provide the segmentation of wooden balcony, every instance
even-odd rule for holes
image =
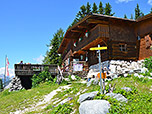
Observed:
[[[78,42],[77,46],[72,49],[75,51],[77,51],[88,45],[90,43],[98,38],[109,38],[109,27],[110,26],[106,25],[99,24],[93,28],[90,32],[88,37],[84,36],[82,41],[78,41]]]
[[[57,69],[57,65],[47,65],[33,64],[16,64],[14,65],[15,69],[15,75],[18,76],[33,76],[34,74],[38,74],[37,75],[42,71],[44,71],[45,67],[48,67],[49,69],[49,73],[50,71],[51,75],[56,75],[57,74],[57,70],[55,69]]]

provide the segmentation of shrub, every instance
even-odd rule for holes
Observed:
[[[35,74],[33,75],[32,80],[32,87],[36,87],[37,86],[41,83],[48,82],[52,82],[53,80],[52,76],[51,75],[48,71],[48,67],[45,67],[44,71],[43,71],[37,75]]]
[[[68,77],[71,82],[72,80],[71,75],[68,76]]]
[[[152,71],[152,56],[149,57],[151,58],[146,58],[144,61],[144,65],[147,69],[148,67],[148,70]]]
[[[80,77],[76,75],[75,77],[77,80],[78,81],[82,79]]]

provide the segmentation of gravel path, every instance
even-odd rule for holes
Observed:
[[[36,103],[36,105],[31,106],[33,107],[26,108],[23,110],[19,110],[15,112],[10,112],[10,114],[22,114],[28,112],[39,110],[46,108],[48,103],[51,102],[51,98],[52,99],[54,95],[56,95],[58,91],[62,91],[62,89],[69,89],[70,87],[70,85],[65,85],[67,86],[62,86],[55,90],[54,90],[48,94],[44,96],[44,97],[43,101],[38,101],[40,102]]]

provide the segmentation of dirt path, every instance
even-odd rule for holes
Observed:
[[[15,112],[10,112],[10,114],[22,114],[28,112],[40,110],[46,108],[48,103],[51,102],[51,98],[52,99],[54,95],[56,95],[58,91],[62,91],[62,89],[69,89],[70,87],[70,85],[65,85],[67,86],[62,86],[55,90],[54,90],[48,94],[44,96],[44,97],[43,101],[40,101],[36,103],[36,105],[31,106],[33,107],[26,108],[23,110],[19,110]]]

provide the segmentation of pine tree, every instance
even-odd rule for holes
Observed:
[[[115,13],[111,13],[112,9],[112,6],[108,3],[106,3],[105,10],[105,15],[113,16]]]
[[[76,17],[79,21],[80,20],[84,17],[86,16],[87,12],[85,11],[87,11],[85,6],[83,4],[80,8],[80,10],[77,14]]]
[[[88,15],[91,11],[91,4],[90,6],[89,1],[88,3],[87,1],[86,12]]]
[[[62,29],[61,28],[58,30],[57,31],[53,36],[53,38],[54,39],[50,40],[50,44],[46,46],[50,47],[49,51],[46,52],[46,55],[43,61],[44,64],[56,64],[61,65],[62,60],[61,57],[57,52],[57,51],[62,40],[64,36],[64,33]]]
[[[99,7],[99,14],[104,14],[104,8],[102,2],[100,0]]]
[[[152,9],[151,7],[150,13],[152,13]]]
[[[137,6],[135,9],[135,19],[139,18],[140,16],[141,18],[142,13],[141,13],[138,3]]]
[[[144,15],[144,13],[142,11],[140,15],[142,18]]]
[[[131,18],[129,19],[133,19],[133,14],[131,14]]]
[[[127,18],[127,15],[125,13],[124,18],[128,19]]]
[[[98,8],[95,2],[94,1],[92,9],[92,13],[98,13]]]

